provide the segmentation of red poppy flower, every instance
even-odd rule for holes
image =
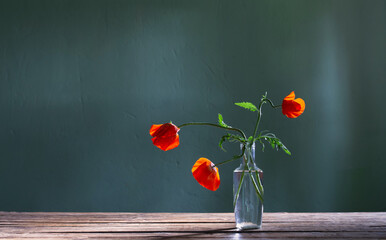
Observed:
[[[211,161],[205,158],[201,158],[197,160],[192,169],[192,173],[194,177],[200,185],[212,191],[216,191],[218,188],[220,184],[220,178],[219,174],[218,169]]]
[[[295,118],[299,116],[304,112],[305,108],[305,103],[303,99],[299,98],[295,99],[295,94],[293,90],[289,95],[285,97],[282,103],[282,113],[288,117],[289,118]]]
[[[180,130],[178,127],[171,123],[165,123],[167,124],[152,125],[152,126],[149,131],[151,136],[153,136],[152,140],[154,145],[163,150],[166,151],[170,150],[177,147],[179,144],[179,138],[178,131]]]

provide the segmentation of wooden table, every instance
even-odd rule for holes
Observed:
[[[363,239],[367,238],[386,239],[386,213],[382,212],[374,213],[264,213],[262,229],[239,232],[234,227],[234,218],[233,213],[90,213],[38,212],[34,213],[24,212],[0,212],[0,239],[85,239],[89,238],[102,239],[121,239],[125,238],[144,239],[177,239],[196,238],[200,239],[209,238],[243,239],[256,238],[335,238],[339,239],[346,238],[354,238]]]

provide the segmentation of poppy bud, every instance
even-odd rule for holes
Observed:
[[[162,150],[167,151],[177,147],[179,144],[179,138],[178,131],[180,130],[178,127],[171,123],[165,123],[167,124],[152,125],[149,132],[152,137],[153,144]]]
[[[295,99],[295,94],[293,90],[289,95],[285,97],[282,103],[282,113],[288,117],[289,118],[295,118],[299,116],[304,112],[305,108],[305,103],[303,99],[299,98]]]

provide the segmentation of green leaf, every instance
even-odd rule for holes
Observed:
[[[219,146],[221,149],[222,150],[225,152],[227,151],[222,147],[224,146],[222,146],[225,140],[229,140],[230,136],[230,134],[225,134],[227,135],[222,136],[219,142]]]
[[[282,144],[282,149],[286,154],[291,155],[291,152],[283,145]]]
[[[268,133],[256,139],[258,140],[263,144],[261,141],[261,139],[267,140],[266,141],[270,144],[272,148],[277,150],[282,149],[286,154],[291,155],[291,153],[286,146],[282,143],[280,139],[275,136],[275,135],[271,133]]]
[[[230,138],[228,139],[230,142],[234,142],[238,141],[242,143],[244,143],[246,141],[243,137],[236,135],[230,134]]]
[[[242,137],[237,135],[231,134],[230,135],[229,133],[221,137],[220,141],[219,142],[219,146],[222,150],[226,152],[226,150],[224,149],[222,145],[223,145],[223,144],[226,140],[230,142],[236,142],[245,143],[247,140]]]
[[[275,150],[276,143],[275,145],[275,141],[271,139],[270,143],[273,150],[274,148]]]
[[[283,150],[286,154],[291,155],[291,153],[288,149],[280,140],[281,139],[276,138],[277,140],[277,144],[278,148]]]
[[[218,121],[219,125],[223,127],[228,127],[226,128],[231,127],[229,126],[223,121],[223,117],[219,112],[218,114]]]
[[[235,105],[242,107],[249,110],[253,112],[256,111],[257,111],[257,107],[253,104],[249,102],[238,102],[240,103],[235,103]]]

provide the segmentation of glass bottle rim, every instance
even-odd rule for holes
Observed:
[[[255,141],[251,146],[252,149],[255,150]],[[240,149],[242,149],[244,144],[245,143],[240,143]],[[248,143],[247,142],[247,144],[248,144]]]

